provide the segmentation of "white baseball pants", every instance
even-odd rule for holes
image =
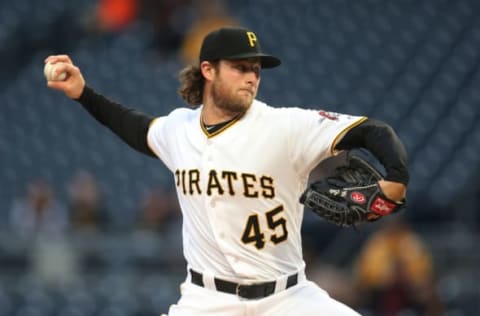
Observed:
[[[300,316],[360,316],[357,312],[343,304],[331,298],[328,293],[311,281],[303,280],[299,284],[287,289],[264,298],[252,300],[241,298],[235,295],[221,292],[196,285],[187,281],[181,285],[181,297],[177,304],[171,306],[169,310],[169,316],[293,316],[291,315]]]

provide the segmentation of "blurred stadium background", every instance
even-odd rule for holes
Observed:
[[[127,23],[108,28],[99,28],[96,11],[103,1],[87,0],[0,0],[0,207],[0,316],[157,315],[178,299],[178,285],[184,278],[180,227],[176,217],[165,227],[146,228],[138,225],[145,196],[158,190],[169,194],[173,185],[172,177],[161,163],[135,152],[98,124],[79,106],[59,93],[47,89],[43,75],[43,59],[50,54],[68,53],[83,72],[89,84],[115,100],[154,115],[165,114],[184,103],[176,95],[177,84],[176,73],[184,66],[179,49],[190,27],[202,17],[200,8],[210,5],[208,1],[139,1],[138,6],[146,6]],[[263,73],[259,98],[273,105],[311,107],[384,119],[396,129],[408,149],[411,169],[408,210],[405,217],[413,231],[424,243],[432,259],[436,289],[446,315],[480,315],[480,214],[477,206],[480,201],[480,2],[473,0],[365,0],[359,1],[337,0],[227,0],[222,15],[256,31],[264,49],[281,57],[284,64],[276,70]],[[95,229],[77,230],[69,226],[59,234],[47,234],[19,229],[12,221],[14,205],[25,196],[28,185],[40,178],[50,184],[60,205],[68,210],[72,177],[80,170],[88,170],[98,182],[108,220]],[[381,227],[381,222],[354,230],[333,228],[306,214],[304,230],[306,245],[312,257],[349,275],[362,246],[369,236]],[[153,22],[160,17],[169,22],[159,26]],[[400,315],[421,315],[409,309]],[[374,315],[373,311],[365,310],[365,315]]]

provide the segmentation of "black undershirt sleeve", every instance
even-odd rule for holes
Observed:
[[[386,170],[386,175],[385,180],[408,184],[409,176],[407,164],[407,154],[404,146],[392,127],[382,121],[371,119],[367,119],[366,121],[348,131],[334,149],[341,150],[347,150],[362,147],[368,150],[382,163]]]
[[[147,135],[150,124],[154,118],[150,116],[123,106],[108,99],[86,85],[81,95],[76,101],[80,103],[96,120],[107,127],[129,145],[138,151],[149,156],[157,158],[148,145],[147,140]]]

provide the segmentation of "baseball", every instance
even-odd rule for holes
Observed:
[[[44,67],[44,74],[47,81],[62,81],[66,79],[67,77],[67,73],[65,72],[63,72],[57,75],[55,72],[56,67],[62,63],[60,62],[54,64],[50,63],[46,63]]]

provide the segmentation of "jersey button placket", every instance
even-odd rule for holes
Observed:
[[[214,164],[213,145],[211,141],[207,139],[207,142],[205,150],[203,157],[203,172],[207,177],[208,178],[208,174],[209,176],[211,170],[214,170]],[[217,204],[215,200],[215,196],[213,195],[211,196],[207,194],[205,197],[205,206],[208,212],[216,211],[215,210]],[[208,179],[207,181],[208,184]]]
[[[212,227],[215,235],[218,241],[218,245],[223,252],[225,244],[227,237],[226,233],[222,229],[222,225],[215,223],[219,215],[215,213],[220,210],[218,210],[218,203],[217,199],[215,195],[216,191],[210,196],[206,193],[205,200],[205,206],[210,216],[212,222]],[[207,140],[207,142],[203,157],[204,170],[204,174],[209,175],[211,170],[215,170],[215,161],[214,156],[215,150],[211,140]]]
[[[213,147],[211,141],[207,141],[207,146],[204,155],[204,173],[207,177],[214,168],[213,161],[214,163],[213,154]],[[215,208],[216,204],[214,200],[214,197],[212,196],[207,195],[206,198],[206,207],[213,209]],[[208,184],[208,179],[207,182]]]

